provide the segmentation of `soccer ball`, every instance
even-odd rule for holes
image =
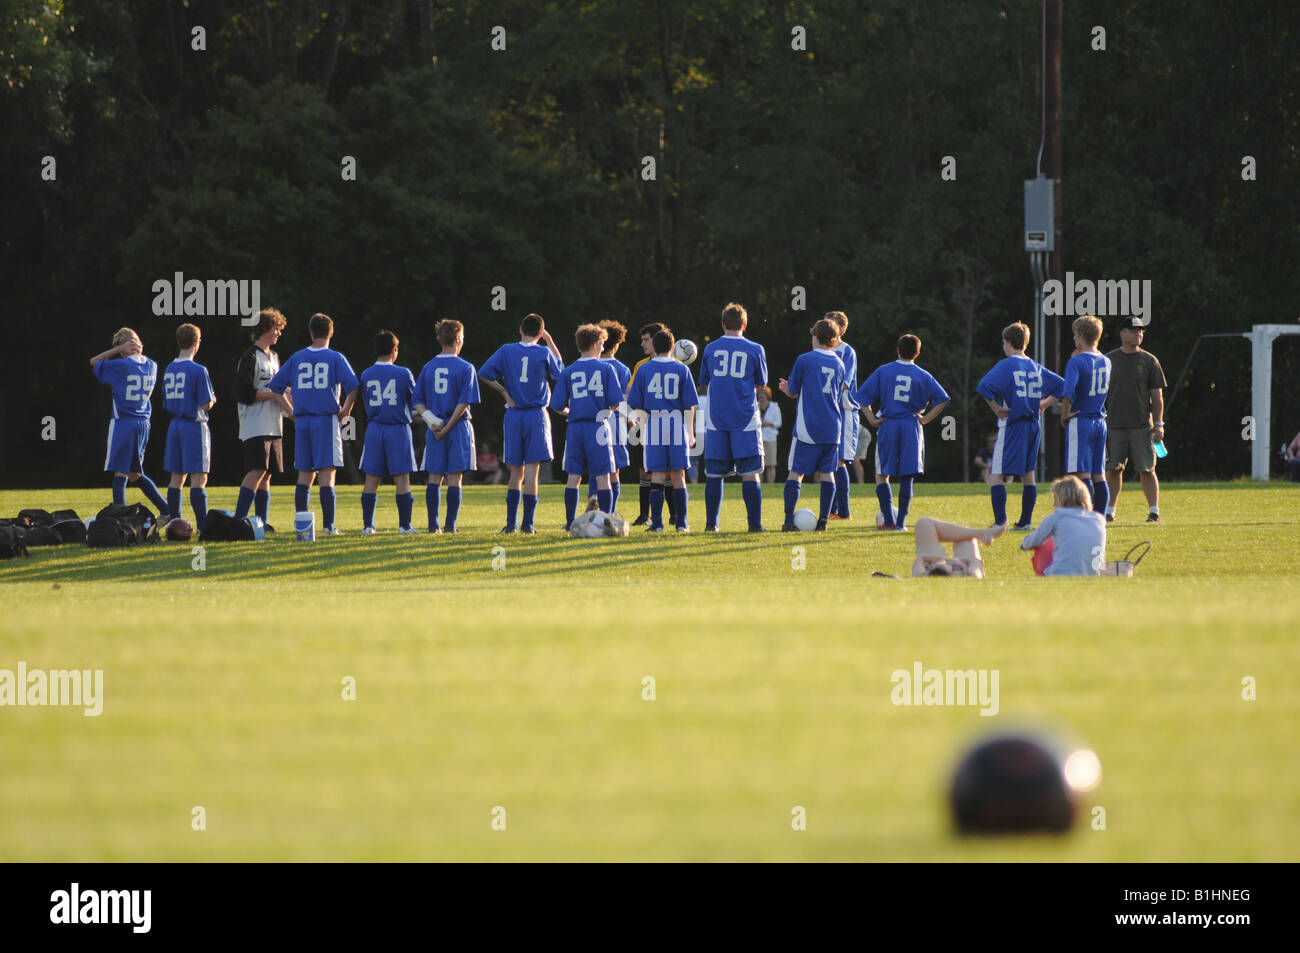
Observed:
[[[698,355],[698,348],[694,341],[687,339],[680,339],[675,342],[672,355],[676,360],[684,364],[690,365],[694,362]]]
[[[1037,739],[1023,736],[1002,736],[979,743],[965,755],[955,771],[949,794],[950,804],[956,828],[962,834],[998,834],[1042,831],[1059,834],[1069,830],[1076,818],[1077,796],[1065,776],[1063,766],[1047,745]]]
[[[798,531],[807,532],[815,530],[817,523],[817,515],[810,509],[802,508],[795,511],[792,516],[792,521]]]
[[[878,507],[876,513],[876,522],[877,528],[881,528],[885,525],[883,514]],[[898,515],[898,511],[896,506],[892,506],[891,511],[894,525],[897,525]]]

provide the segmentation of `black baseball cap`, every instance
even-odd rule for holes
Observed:
[[[1119,326],[1120,330],[1127,329],[1145,330],[1149,325],[1149,319],[1145,319],[1137,317],[1122,317],[1119,322]]]

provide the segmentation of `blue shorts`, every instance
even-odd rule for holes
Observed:
[[[416,465],[410,426],[405,424],[388,424],[372,422],[367,425],[360,468],[367,475],[380,477],[407,474],[416,470]]]
[[[522,408],[514,407],[506,409],[504,417],[504,438],[503,459],[507,466],[522,466],[527,464],[547,462],[553,459],[551,424],[548,410],[544,407]]]
[[[1106,418],[1076,417],[1069,419],[1066,428],[1066,473],[1077,473],[1100,474],[1105,473],[1107,432]]]
[[[861,427],[861,420],[859,408],[855,408],[844,410],[841,432],[842,436],[839,452],[839,460],[848,462],[854,460]]]
[[[588,475],[593,478],[611,473],[615,468],[613,449],[608,421],[601,419],[572,421],[567,424],[563,463],[564,471],[570,475]]]
[[[336,414],[323,415],[309,415],[297,416],[295,424],[295,439],[294,468],[300,472],[341,467],[343,463],[343,450],[340,423]]]
[[[210,433],[208,423],[182,418],[173,418],[169,425],[165,446],[164,469],[170,474],[207,474],[210,470]]]
[[[995,448],[990,463],[990,474],[1021,476],[1036,469],[1042,429],[1037,418],[1025,418],[1014,421],[999,419]]]
[[[721,478],[735,474],[744,476],[761,472],[764,464],[761,426],[753,429],[733,430],[718,430],[710,428],[705,431],[705,477]]]
[[[613,412],[608,415],[607,419],[611,435],[611,440],[614,456],[615,469],[619,470],[630,465],[630,458],[627,446],[627,440],[629,428],[626,420],[619,412]]]
[[[876,447],[876,475],[897,476],[919,475],[924,472],[924,436],[919,418],[911,416],[885,420],[878,429]]]
[[[121,417],[110,420],[108,435],[105,471],[128,474],[143,472],[142,462],[150,432],[150,419],[142,417]]]
[[[645,469],[650,472],[666,472],[676,470],[686,470],[690,467],[689,451],[685,443],[676,443],[668,444],[660,443],[645,448]]]
[[[815,444],[805,443],[794,436],[791,443],[788,466],[790,473],[803,476],[815,473],[833,473],[838,465],[837,455],[839,448],[839,444]]]
[[[431,430],[427,434],[422,469],[428,473],[441,475],[477,470],[475,439],[473,428],[469,420],[462,418],[442,440],[437,440]]]

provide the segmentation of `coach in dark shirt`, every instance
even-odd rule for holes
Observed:
[[[1153,444],[1163,442],[1165,433],[1163,390],[1167,385],[1160,363],[1154,355],[1141,348],[1145,327],[1138,318],[1122,318],[1120,326],[1121,347],[1106,354],[1112,367],[1107,402],[1107,481],[1110,492],[1110,500],[1106,510],[1106,520],[1114,521],[1126,463],[1131,459],[1138,472],[1149,507],[1147,522],[1159,522],[1159,486],[1155,471],[1156,458]]]

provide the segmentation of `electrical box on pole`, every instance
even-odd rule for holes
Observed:
[[[1025,252],[1051,252],[1055,250],[1054,236],[1055,232],[1054,213],[1054,180],[1041,176],[1024,181],[1024,224]]]

